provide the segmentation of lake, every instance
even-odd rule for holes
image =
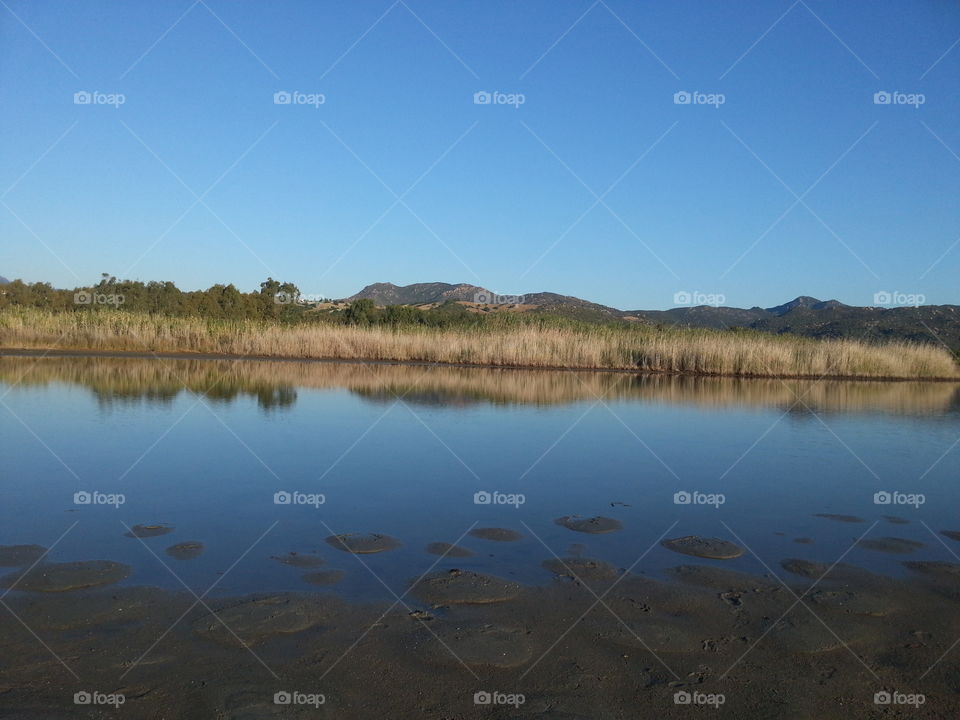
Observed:
[[[354,608],[394,602],[399,595],[413,608],[430,606],[404,595],[412,580],[429,571],[456,569],[490,575],[535,588],[557,583],[548,562],[557,558],[591,558],[650,580],[671,584],[671,568],[692,563],[769,579],[794,579],[780,564],[789,557],[829,567],[838,560],[895,582],[910,583],[915,575],[902,561],[957,562],[960,543],[939,533],[960,530],[957,445],[960,438],[960,389],[949,383],[746,380],[601,373],[475,369],[381,364],[163,358],[71,357],[4,357],[0,359],[0,462],[4,468],[2,546],[33,544],[53,549],[44,562],[111,560],[131,569],[113,588],[157,588],[225,599],[257,593],[317,593],[309,559],[322,563],[324,593]],[[732,542],[744,552],[732,559],[703,559],[670,551],[660,540],[698,535]],[[384,534],[400,544],[387,552],[352,554],[325,541],[340,533]],[[582,532],[555,521],[570,516],[609,518],[611,532]],[[472,554],[455,558],[426,551],[430,543],[456,543]],[[490,539],[470,534],[486,527],[515,531],[518,539]],[[6,600],[39,596],[14,586]],[[181,557],[166,548],[192,542]]]

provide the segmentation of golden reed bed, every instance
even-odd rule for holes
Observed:
[[[814,340],[796,337],[705,330],[602,326],[577,328],[545,328],[532,325],[505,329],[474,328],[442,329],[407,327],[357,327],[322,324],[287,325],[258,321],[170,317],[119,311],[53,313],[29,308],[8,308],[0,312],[0,347],[207,353],[285,358],[316,358],[457,363],[485,366],[634,370],[654,372],[769,377],[846,377],[908,379],[960,379],[960,368],[948,352],[936,346],[897,342],[877,344],[848,340]]]

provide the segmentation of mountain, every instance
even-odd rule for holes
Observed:
[[[685,306],[664,310],[645,310],[625,311],[574,297],[550,292],[540,292],[501,297],[482,287],[465,283],[453,284],[436,282],[399,286],[389,283],[371,284],[346,300],[369,298],[379,305],[424,305],[452,301],[469,304],[480,303],[474,311],[486,311],[497,305],[511,311],[558,314],[589,322],[624,320],[649,324],[718,329],[744,328],[777,334],[788,333],[817,338],[899,339],[930,343],[940,342],[960,352],[960,306],[952,305],[889,308],[850,306],[836,300],[823,301],[811,296],[801,296],[783,304],[767,308],[743,308],[708,306]]]
[[[2,276],[0,276],[0,284],[9,284],[10,281],[6,278]]]
[[[366,286],[360,291],[346,300],[351,301],[363,298],[372,299],[377,305],[414,305],[445,302],[449,300],[458,301],[474,302],[476,297],[493,296],[491,292],[481,287],[463,283],[453,284],[436,282],[432,283],[420,283],[403,286],[398,286],[391,283],[377,283]]]
[[[960,306],[954,305],[908,307],[872,307],[850,306],[835,300],[823,301],[807,296],[802,296],[776,307],[744,309],[706,306],[677,308],[665,311],[636,311],[631,314],[647,322],[691,327],[730,328],[740,327],[777,334],[788,333],[817,338],[895,339],[929,343],[941,343],[956,351],[960,350]]]

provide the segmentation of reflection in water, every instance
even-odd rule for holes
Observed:
[[[229,404],[241,396],[254,397],[263,410],[290,408],[297,400],[297,388],[333,389],[346,388],[371,402],[390,403],[401,397],[406,403],[432,406],[505,405],[518,404],[553,405],[582,402],[635,400],[642,402],[710,408],[750,407],[822,412],[884,412],[909,416],[960,411],[960,384],[933,382],[832,381],[716,378],[619,373],[493,369],[335,362],[77,357],[64,358],[0,357],[0,382],[30,386],[63,383],[89,387],[101,405],[127,404],[170,405],[181,392],[200,393],[213,400]]]

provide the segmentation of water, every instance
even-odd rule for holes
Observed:
[[[847,562],[899,576],[903,559],[955,560],[933,533],[960,527],[957,517],[960,395],[955,384],[688,379],[610,374],[478,370],[362,364],[111,358],[5,358],[0,358],[0,459],[3,505],[0,544],[54,545],[51,561],[112,559],[135,568],[126,584],[210,590],[212,595],[309,588],[298,570],[270,559],[291,552],[317,552],[346,578],[333,591],[358,600],[388,601],[439,559],[424,550],[431,541],[457,542],[477,552],[471,559],[442,559],[437,566],[469,568],[539,584],[550,581],[542,560],[580,553],[652,575],[685,562],[716,563],[751,573],[778,572],[784,557]],[[692,534],[729,538],[748,549],[733,561],[697,560],[661,548],[658,539]],[[383,532],[403,542],[397,551],[355,557],[330,547],[323,538],[341,532]],[[618,518],[624,530],[604,535],[576,533],[554,523],[555,518],[571,514]],[[889,555],[851,546],[865,532],[869,539],[895,535],[927,545],[913,555]],[[506,527],[523,533],[522,541],[498,543],[463,535],[472,527]],[[75,492],[123,493],[126,501],[118,507],[74,504]],[[918,507],[875,504],[875,492],[921,493],[926,501]],[[721,506],[675,504],[674,495],[682,490],[725,495]],[[183,541],[202,541],[206,551],[194,560],[175,560],[163,549]],[[319,507],[274,504],[279,491],[323,494]],[[140,541],[124,534],[135,524],[168,523],[173,533]],[[474,494],[483,491],[524,495],[523,505],[474,504]],[[818,512],[857,516],[865,522],[846,523],[815,517]],[[884,516],[903,517],[909,524],[892,524]]]

